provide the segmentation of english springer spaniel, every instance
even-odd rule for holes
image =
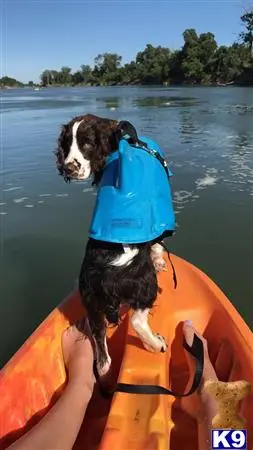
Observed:
[[[120,305],[126,304],[134,311],[130,323],[148,351],[155,352],[166,351],[167,345],[163,337],[151,330],[147,319],[159,291],[156,272],[166,270],[166,265],[163,255],[164,250],[159,241],[133,245],[125,245],[109,243],[96,240],[89,238],[79,276],[79,288],[84,306],[87,312],[90,328],[94,339],[96,351],[96,363],[99,376],[105,375],[109,370],[111,362],[106,343],[106,330],[109,324],[118,325]],[[67,183],[74,179],[85,180],[93,175],[93,184],[98,185],[100,180],[107,156],[117,150],[117,142],[116,130],[119,122],[113,120],[102,118],[92,115],[74,117],[68,124],[63,125],[58,141],[58,146],[56,151],[58,171]]]

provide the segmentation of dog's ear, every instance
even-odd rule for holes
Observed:
[[[64,142],[66,138],[67,126],[68,125],[62,125],[60,131],[57,142],[57,147],[54,153],[56,153],[55,154],[57,158],[57,164],[59,164],[63,163],[64,155]]]
[[[63,124],[61,127],[60,132],[58,137],[57,146],[54,152],[54,154],[56,158],[56,164],[58,171],[61,176],[64,176],[64,172],[63,168],[65,159],[65,153],[67,146],[67,137],[68,125]]]

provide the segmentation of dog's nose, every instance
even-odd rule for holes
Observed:
[[[69,162],[65,163],[65,169],[68,173],[72,173],[78,170],[79,170],[81,165],[80,165],[79,161],[78,161],[75,159]]]
[[[77,169],[74,163],[67,163],[69,164],[65,165],[65,170],[66,174],[70,175],[74,173],[76,170]]]

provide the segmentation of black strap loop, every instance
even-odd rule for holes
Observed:
[[[191,347],[184,340],[183,344],[184,348],[196,359],[196,369],[195,374],[192,385],[190,389],[187,393],[180,393],[173,391],[161,386],[151,385],[135,385],[122,383],[118,383],[116,388],[116,392],[130,393],[135,394],[139,394],[166,395],[170,395],[176,397],[186,397],[190,395],[196,391],[199,387],[201,382],[203,371],[204,359],[203,342],[198,337],[195,333],[193,343]]]
[[[128,121],[120,121],[116,129],[116,137],[118,141],[118,142],[123,138],[128,137],[129,142],[132,146],[133,145],[137,144],[146,145],[138,139],[137,131],[136,130],[134,126]]]
[[[162,240],[161,242],[159,242],[160,244],[164,249],[167,253],[168,254],[168,258],[170,262],[172,268],[173,274],[174,287],[176,290],[177,286],[177,280],[176,271],[173,263],[171,259],[169,250],[166,245]]]
[[[128,137],[128,141],[130,145],[134,145],[147,152],[152,156],[156,158],[162,165],[164,168],[168,178],[169,178],[169,172],[166,160],[165,160],[157,150],[149,149],[146,143],[145,143],[138,138],[137,132],[134,126],[128,121],[120,121],[116,129],[116,138],[118,142],[123,138],[124,138]]]
[[[139,385],[123,383],[118,383],[115,389],[111,392],[105,391],[100,385],[100,392],[104,397],[109,398],[116,392],[126,393],[130,394],[151,395],[169,395],[180,398],[189,396],[197,390],[200,386],[202,378],[203,373],[204,361],[204,349],[202,340],[194,333],[194,339],[192,345],[190,347],[184,339],[183,345],[186,350],[195,358],[196,362],[196,368],[194,377],[193,382],[191,387],[187,393],[181,393],[174,391],[168,389],[164,387],[155,385]]]
[[[166,160],[164,159],[158,151],[151,149],[150,149],[146,146],[144,149],[142,145],[141,147],[142,149],[147,152],[154,157],[160,162],[164,169],[168,178],[170,178],[169,172]]]

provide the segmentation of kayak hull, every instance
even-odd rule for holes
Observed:
[[[158,296],[150,321],[151,328],[165,337],[169,345],[167,353],[153,354],[146,351],[130,326],[129,314],[123,312],[122,324],[108,331],[108,344],[113,363],[113,374],[115,382],[160,385],[181,392],[185,391],[189,376],[187,363],[182,345],[182,323],[186,320],[192,320],[195,327],[208,340],[211,358],[220,380],[229,381],[243,379],[253,384],[253,334],[239,314],[218,287],[203,273],[195,267],[182,259],[172,255],[172,260],[176,270],[178,284],[175,290],[170,263],[167,271],[158,275],[159,286],[163,290]],[[34,425],[51,407],[60,395],[66,383],[66,374],[61,349],[61,337],[63,330],[85,315],[78,292],[74,292],[47,317],[0,372],[0,450],[4,449]],[[157,450],[185,448],[192,450],[197,448],[196,423],[181,409],[180,400],[160,395],[131,395],[117,392],[112,399],[103,399],[96,388],[75,445],[74,449],[131,450]],[[251,395],[244,403],[242,413],[247,420],[249,448],[253,448],[253,399]]]

